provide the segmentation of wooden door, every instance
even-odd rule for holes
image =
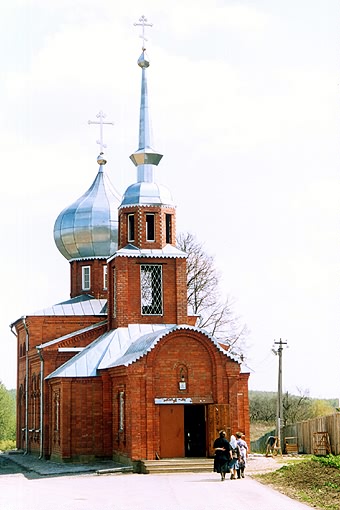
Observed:
[[[160,458],[183,457],[185,456],[184,429],[184,405],[179,404],[171,405],[160,405]]]
[[[207,422],[208,430],[207,434],[208,442],[208,455],[213,457],[214,453],[213,444],[215,439],[219,436],[219,430],[225,430],[229,441],[231,432],[230,423],[230,408],[229,404],[208,404],[207,407]]]

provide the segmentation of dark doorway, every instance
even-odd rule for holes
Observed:
[[[185,457],[206,457],[206,430],[205,409],[205,405],[184,405],[184,425],[185,447]]]

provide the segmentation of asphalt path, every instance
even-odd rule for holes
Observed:
[[[195,473],[147,475],[124,473],[106,475],[88,474],[78,474],[70,476],[41,477],[21,470],[16,466],[16,474],[0,470],[0,510],[230,510],[310,510],[311,507],[295,501],[260,483],[249,477],[239,480],[226,480],[222,483],[217,473]]]

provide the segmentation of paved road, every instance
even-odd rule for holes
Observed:
[[[192,473],[165,475],[144,475],[124,473],[106,475],[86,474],[78,474],[71,476],[42,477],[33,473],[18,472],[14,474],[1,474],[0,479],[0,510],[230,510],[310,510],[310,507],[290,499],[248,477],[242,480],[220,482],[219,475],[213,473]]]

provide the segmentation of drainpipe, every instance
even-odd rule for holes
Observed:
[[[41,349],[37,347],[38,354],[40,359],[40,422],[39,426],[40,430],[40,450],[39,459],[43,458],[43,436],[44,438],[43,429],[43,422],[44,400],[44,395],[43,391],[44,387],[44,360],[43,358]]]
[[[26,370],[25,393],[25,450],[24,454],[27,455],[28,453],[28,393],[29,371],[28,354],[29,346],[29,334],[26,322],[26,316],[23,316],[23,324],[26,332],[25,343],[25,347],[26,353],[25,351],[26,361]]]

